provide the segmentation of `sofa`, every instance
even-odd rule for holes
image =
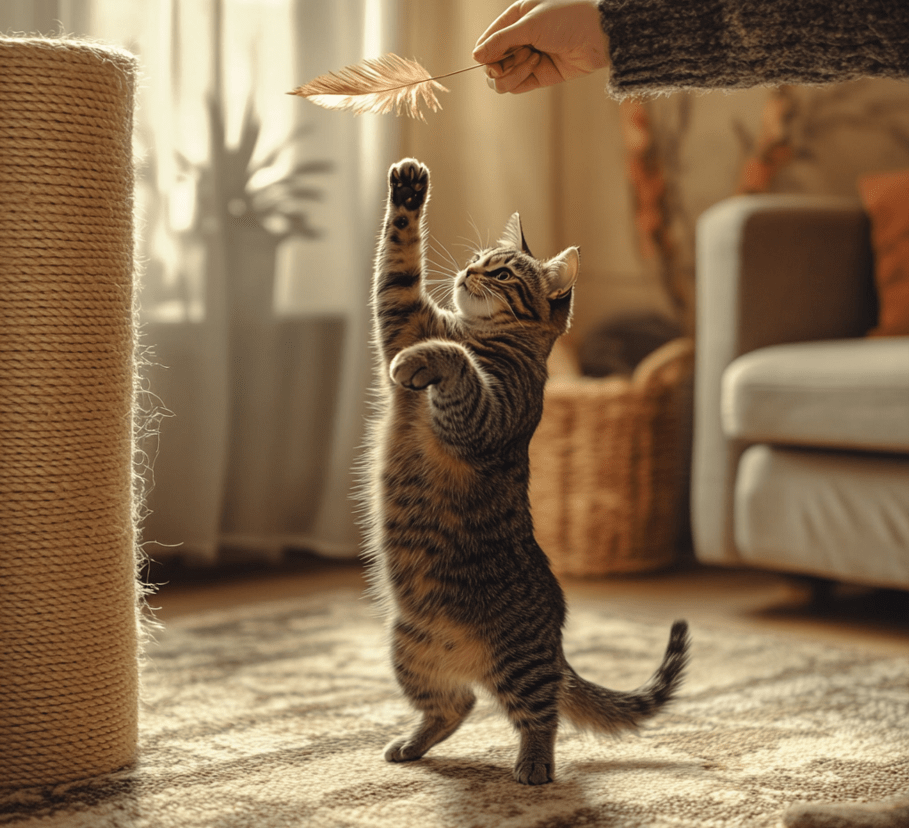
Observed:
[[[694,551],[700,563],[750,567],[873,586],[909,589],[909,336],[867,336],[877,322],[878,306],[869,218],[859,201],[829,197],[759,195],[730,198],[702,214],[697,227],[697,316],[694,427],[691,498]]]

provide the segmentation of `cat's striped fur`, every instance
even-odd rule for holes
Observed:
[[[390,744],[384,754],[389,761],[414,760],[454,732],[475,704],[474,687],[485,688],[497,698],[521,736],[514,776],[520,783],[539,784],[552,781],[554,742],[560,714],[581,727],[612,733],[635,727],[671,699],[680,682],[687,657],[688,640],[685,622],[674,624],[663,662],[649,682],[636,692],[614,692],[581,679],[566,662],[560,639],[566,611],[562,591],[534,537],[528,498],[528,445],[541,416],[547,357],[555,341],[568,327],[579,260],[575,247],[544,263],[531,257],[515,213],[497,247],[479,253],[455,278],[452,308],[440,308],[428,295],[424,281],[424,214],[429,191],[429,169],[411,158],[391,166],[386,214],[378,245],[373,291],[374,335],[379,361],[378,403],[368,462],[368,514],[374,586],[386,601],[391,623],[393,665],[401,689],[423,718],[412,734]]]

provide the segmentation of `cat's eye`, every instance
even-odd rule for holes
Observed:
[[[504,281],[508,279],[512,276],[511,271],[507,268],[500,268],[492,271],[487,275],[497,280]]]

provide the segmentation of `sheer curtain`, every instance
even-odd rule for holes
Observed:
[[[336,556],[355,556],[358,546],[351,472],[361,440],[370,374],[368,292],[375,235],[381,217],[386,171],[396,147],[395,120],[328,112],[284,93],[316,75],[396,48],[397,0],[339,0],[330,4],[296,0],[149,0],[137,4],[111,0],[45,0],[31,4],[12,3],[0,29],[73,33],[123,45],[139,55],[143,70],[137,122],[139,253],[144,269],[140,306],[143,346],[148,350],[142,401],[157,418],[159,437],[142,443],[153,471],[143,534],[157,560],[173,545],[177,554],[214,561],[222,550],[234,548],[275,557],[290,546]]]

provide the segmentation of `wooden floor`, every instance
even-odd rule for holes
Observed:
[[[710,568],[687,562],[670,571],[652,575],[590,580],[562,578],[570,609],[572,601],[600,601],[614,612],[688,619],[694,629],[697,623],[732,626],[741,630],[761,631],[844,646],[861,648],[886,655],[909,655],[909,592],[876,590],[840,586],[820,602],[807,585],[773,573]],[[363,570],[359,563],[329,561],[312,556],[292,554],[279,565],[237,565],[214,569],[192,568],[173,564],[152,566],[148,580],[162,585],[149,602],[163,622],[202,610],[230,608],[245,603],[292,598],[343,586],[364,589]]]

